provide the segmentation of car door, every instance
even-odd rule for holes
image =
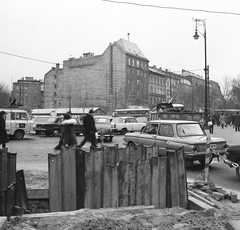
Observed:
[[[159,130],[158,131],[158,135],[156,137],[156,145],[159,149],[160,156],[161,155],[166,155],[167,149],[168,149],[168,145],[169,141],[171,141],[174,137],[174,126],[173,128],[172,124],[160,124]]]
[[[150,123],[146,125],[144,129],[138,136],[138,141],[137,139],[138,144],[143,144],[147,146],[151,146],[155,143],[157,134],[158,132],[158,124],[156,123]]]

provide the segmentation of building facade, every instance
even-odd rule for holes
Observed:
[[[37,80],[32,77],[25,77],[13,83],[12,97],[12,100],[16,99],[16,104],[23,109],[30,111],[33,109],[38,108],[44,108],[44,84],[42,80]]]
[[[148,106],[149,97],[148,86],[149,73],[148,66],[148,61],[136,44],[130,42],[123,39],[120,40],[109,45],[102,55],[95,55],[92,53],[85,53],[81,58],[73,58],[63,61],[63,66],[61,69],[59,64],[46,73],[44,78],[45,92],[45,108],[78,107],[99,107],[108,113],[111,113],[116,108],[125,108],[131,105],[144,105]]]

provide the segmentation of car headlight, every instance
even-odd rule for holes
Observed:
[[[199,151],[199,147],[196,145],[193,146],[193,151],[196,152],[198,152]]]

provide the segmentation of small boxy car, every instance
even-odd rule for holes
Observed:
[[[107,141],[112,142],[114,135],[114,133],[111,126],[111,118],[107,116],[94,116],[95,124],[96,128],[98,132],[98,137],[99,141],[102,135],[103,135],[105,140],[109,140]]]
[[[142,144],[146,146],[150,146],[154,145],[158,147],[159,151],[159,155],[165,155],[168,151],[177,149],[183,146],[185,154],[185,159],[192,162],[197,160],[203,165],[205,164],[206,146],[207,136],[201,125],[197,122],[193,121],[179,120],[152,120],[147,123],[145,127],[141,132],[129,133],[125,134],[124,140],[126,145],[131,145],[136,146]],[[211,148],[221,155],[225,154],[227,146],[225,139],[221,138],[211,137],[211,142],[210,144]],[[210,163],[216,155],[212,153],[211,153]]]
[[[145,127],[146,123],[147,122],[138,122],[138,120],[134,117],[117,117],[113,118],[113,119],[111,123],[113,129],[115,133],[119,133],[123,135],[127,133],[127,132],[131,132],[140,131]]]

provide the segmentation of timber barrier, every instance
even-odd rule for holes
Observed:
[[[154,146],[148,147],[141,145],[136,147],[130,146],[123,148],[118,148],[118,146],[95,148],[91,148],[89,153],[75,147],[67,148],[63,146],[61,151],[56,154],[48,154],[49,180],[49,204],[50,212],[63,211],[70,211],[82,208],[104,208],[113,207],[111,208],[144,205],[152,205],[158,208],[170,208],[176,206],[188,208],[187,182],[183,147],[175,151],[168,152],[163,156],[158,156],[158,147]]]

